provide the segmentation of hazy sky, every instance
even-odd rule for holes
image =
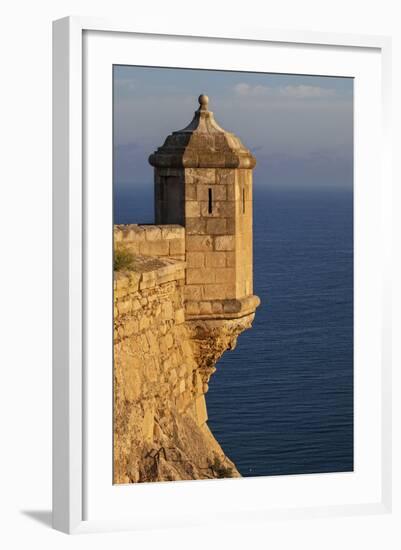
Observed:
[[[254,173],[255,185],[291,187],[326,187],[351,188],[353,179],[353,79],[344,78],[215,71],[116,66],[114,70],[114,163],[115,185],[120,189],[131,185],[150,184],[153,180],[153,169],[148,162],[148,157],[172,131],[181,129],[189,123],[198,105],[197,98],[202,93],[209,95],[209,109],[214,112],[216,121],[225,129],[236,133],[257,158],[257,166]]]

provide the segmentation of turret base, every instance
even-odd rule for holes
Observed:
[[[199,319],[204,320],[211,320],[215,319],[219,320],[230,319],[236,319],[241,318],[255,312],[260,303],[259,297],[255,295],[240,298],[202,301],[187,301],[185,304],[185,316],[186,320],[195,320]]]

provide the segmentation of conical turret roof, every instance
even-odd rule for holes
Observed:
[[[175,131],[167,137],[163,145],[156,150],[149,158],[150,164],[156,167],[179,168],[254,168],[256,160],[249,150],[244,146],[238,137],[220,127],[215,120],[212,112],[208,110],[208,98],[205,94],[198,97],[199,107],[189,125],[179,131]]]

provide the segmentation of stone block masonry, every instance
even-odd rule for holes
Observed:
[[[149,256],[164,258],[169,258],[179,260],[185,260],[185,228],[179,225],[148,225],[129,224],[125,225],[114,225],[114,245],[115,249],[124,249],[136,255]]]
[[[197,192],[190,192],[185,204],[186,252],[187,265],[186,278],[186,309],[188,316],[205,317],[209,312],[215,315],[223,315],[228,311],[224,301],[235,299],[240,303],[246,297],[251,296],[253,292],[252,275],[252,185],[250,170],[227,169],[223,168],[208,169],[186,168],[183,176],[185,185],[190,188],[195,187]]]

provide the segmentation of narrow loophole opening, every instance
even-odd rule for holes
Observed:
[[[212,190],[210,187],[208,190],[208,213],[211,214],[212,212]]]
[[[245,212],[245,190],[243,187],[242,192],[242,208],[244,214]]]

